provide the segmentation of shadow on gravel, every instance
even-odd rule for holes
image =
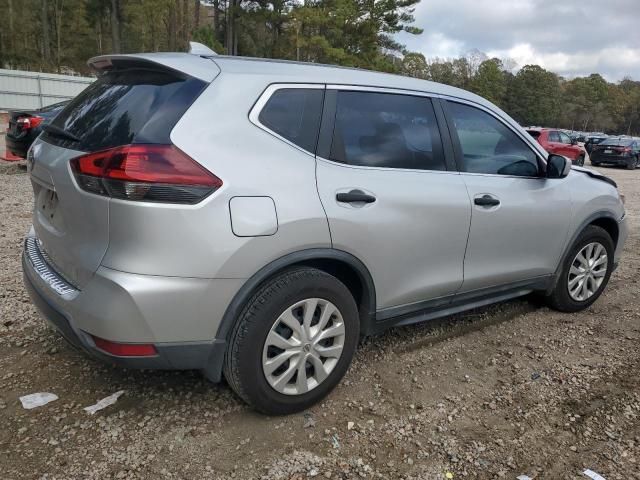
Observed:
[[[27,167],[24,162],[20,162],[16,163],[12,162],[11,163],[2,161],[0,159],[0,174],[5,175],[10,175],[27,174]]]
[[[407,353],[451,339],[461,336],[512,320],[521,315],[535,311],[544,307],[536,297],[525,297],[525,298],[471,310],[463,313],[404,327],[397,327],[373,341],[378,344],[387,336],[393,335],[397,336],[398,343],[394,351],[399,354]]]
[[[526,298],[472,310],[459,314],[414,325],[393,328],[375,337],[370,337],[365,340],[356,355],[366,355],[370,348],[389,348],[397,354],[405,354],[496,325],[510,321],[519,316],[543,308],[536,298]],[[213,384],[207,380],[197,371],[143,370],[128,369],[103,363],[70,345],[54,330],[50,330],[51,339],[60,347],[60,351],[67,361],[80,361],[86,364],[92,386],[101,389],[108,388],[136,390],[150,394],[164,392],[184,393],[189,392],[194,396],[207,395],[207,401],[215,400],[218,396],[225,397],[227,401],[233,399],[242,404],[234,395],[224,379],[218,384]]]

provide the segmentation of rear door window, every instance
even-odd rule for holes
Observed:
[[[548,134],[548,141],[551,142],[560,143],[561,141],[559,133],[556,131],[550,131]]]
[[[564,144],[572,144],[571,139],[568,135],[563,132],[558,132],[558,133],[560,137],[560,142]]]
[[[258,118],[261,124],[280,136],[308,152],[315,153],[324,97],[324,89],[298,88],[282,88],[273,93],[260,113]]]
[[[44,138],[47,142],[70,148],[86,151],[95,151],[133,143],[146,143],[165,144],[170,143],[169,135],[174,126],[206,86],[204,81],[165,70],[141,69],[133,68],[124,70],[116,70],[104,74],[75,98],[60,113],[52,123],[58,133],[46,132]],[[75,142],[68,136],[60,135],[61,130],[80,140]]]
[[[353,91],[340,91],[337,96],[336,115],[330,156],[331,160],[358,166],[429,170],[446,170],[442,144],[431,99],[425,97],[385,93]]]
[[[449,112],[460,146],[462,157],[462,170],[466,172],[518,176],[537,176],[539,171],[537,155],[519,136],[490,114],[480,109],[464,104],[453,102],[447,102]]]

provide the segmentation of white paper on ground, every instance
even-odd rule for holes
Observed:
[[[23,408],[27,409],[31,409],[42,406],[50,402],[57,400],[58,396],[52,393],[46,392],[40,392],[20,397]]]
[[[589,477],[593,480],[604,480],[606,479],[597,473],[589,469],[586,469],[583,473],[584,475]]]
[[[518,476],[516,480],[532,480],[531,477],[530,477],[526,475],[521,475],[519,476]]]
[[[103,409],[115,403],[118,399],[124,392],[124,390],[122,390],[100,400],[95,404],[84,408],[85,411],[92,415],[98,411]]]

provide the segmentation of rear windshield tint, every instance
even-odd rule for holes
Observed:
[[[136,69],[128,69],[106,73],[82,92],[57,116],[52,124],[80,141],[74,141],[56,133],[46,132],[44,138],[48,142],[69,148],[87,151],[95,151],[133,143],[153,143],[157,144],[170,143],[169,134],[179,119],[207,85],[200,80],[164,70]]]

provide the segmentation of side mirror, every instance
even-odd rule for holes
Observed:
[[[571,138],[571,145],[576,145],[578,144],[578,140],[575,138]]]
[[[547,178],[555,179],[560,178],[564,178],[568,175],[570,171],[572,166],[572,162],[567,158],[560,155],[550,154],[547,159],[547,169],[546,167]]]

